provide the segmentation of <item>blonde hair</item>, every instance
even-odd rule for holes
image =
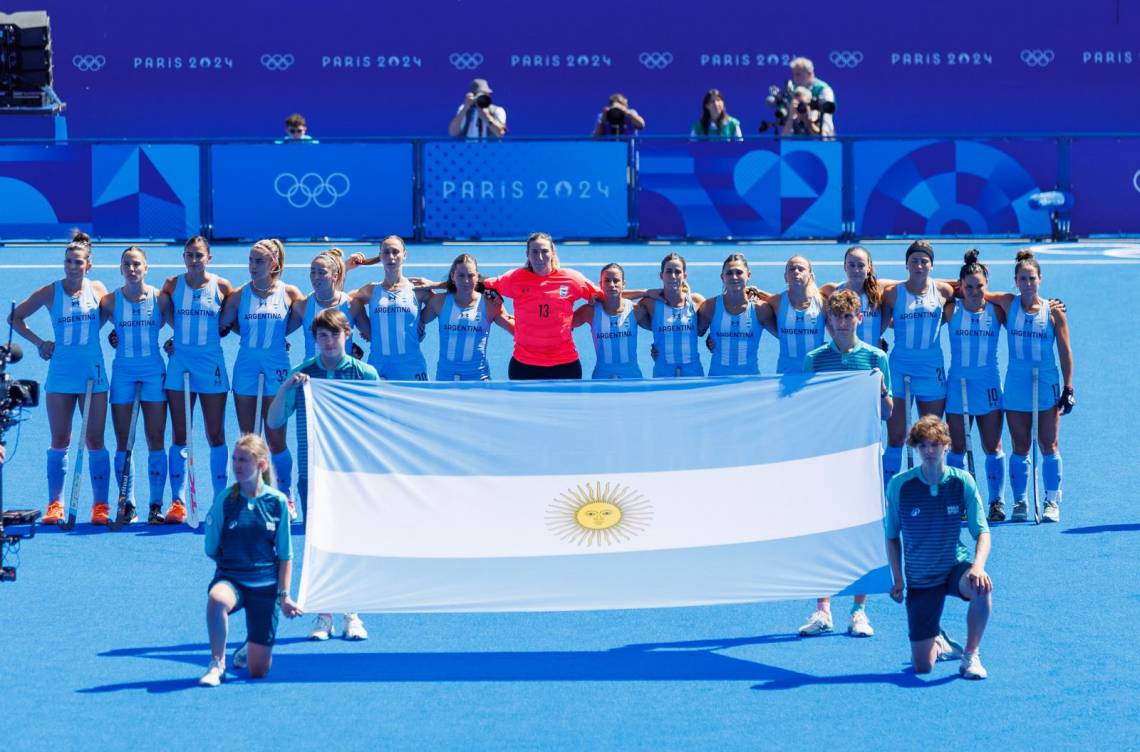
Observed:
[[[802,57],[797,57],[790,61],[789,67],[794,70],[802,70],[814,75],[814,63],[808,58],[800,56]]]
[[[279,240],[275,238],[261,239],[254,243],[250,250],[261,249],[271,254],[277,260],[277,266],[270,274],[273,279],[278,279],[283,272],[285,265],[285,251],[283,243]]]
[[[343,251],[337,247],[333,247],[318,254],[313,260],[313,262],[326,262],[331,264],[336,274],[336,279],[333,285],[334,290],[338,292],[343,291],[346,273],[346,267],[343,258]]]
[[[813,267],[809,259],[800,255],[794,255],[788,259],[785,265],[785,276],[792,262],[798,259],[802,261],[806,264],[809,274],[809,280],[805,288],[805,296],[810,299],[819,297],[819,293],[814,274]]]
[[[241,449],[249,453],[259,462],[265,461],[266,466],[261,475],[261,479],[264,485],[275,488],[275,476],[270,458],[269,449],[265,441],[260,435],[253,433],[244,433],[234,445],[234,450]],[[228,494],[234,499],[240,494],[240,483],[235,482],[228,490]]]
[[[907,438],[907,445],[915,447],[924,441],[931,441],[947,446],[951,443],[948,425],[936,415],[925,415],[920,418],[912,428]]]
[[[555,242],[550,234],[543,232],[534,232],[527,238],[526,247],[528,252],[526,266],[529,271],[533,271],[529,258],[529,247],[531,243],[537,240],[545,240],[550,243],[552,253],[551,264],[552,271],[558,270],[560,266]]]

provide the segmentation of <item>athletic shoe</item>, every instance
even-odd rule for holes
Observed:
[[[216,687],[221,684],[224,676],[225,669],[224,662],[215,659],[211,659],[207,671],[199,680],[199,686]]]
[[[850,621],[847,631],[848,635],[855,637],[869,637],[874,635],[874,630],[871,626],[867,617],[864,609],[858,609],[851,614]]]
[[[244,642],[233,654],[231,660],[231,665],[236,669],[244,669],[248,667],[248,642]]]
[[[937,646],[939,650],[937,661],[947,661],[958,660],[962,658],[963,654],[961,645],[950,638],[944,630],[940,630],[939,635],[935,638]]]
[[[150,504],[147,523],[150,525],[161,525],[165,524],[165,517],[162,511],[161,504]]]
[[[975,652],[963,654],[960,661],[959,674],[964,678],[974,680],[986,679],[989,675],[981,662],[978,651],[976,649]]]
[[[185,522],[186,518],[186,508],[182,501],[178,499],[174,499],[167,512],[164,518],[164,524],[181,524]]]
[[[94,525],[107,525],[109,522],[110,511],[108,503],[102,502],[93,504],[90,522]]]
[[[1045,502],[1042,514],[1043,521],[1056,523],[1060,521],[1060,513],[1059,504],[1061,497],[1061,491],[1047,491],[1045,495]]]
[[[39,519],[40,523],[46,525],[57,525],[64,519],[64,508],[61,502],[57,500],[49,501],[46,514]]]
[[[309,635],[309,640],[322,641],[328,640],[334,631],[332,614],[319,614],[316,619],[312,630]]]
[[[1013,522],[1025,522],[1028,518],[1028,510],[1027,501],[1024,499],[1014,500],[1012,514],[1010,520]]]
[[[129,502],[125,502],[123,506],[123,524],[129,524],[137,522],[138,518],[135,506]]]
[[[1004,505],[1002,501],[998,500],[996,501],[992,501],[989,506],[988,519],[991,522],[1001,522],[1006,519],[1006,515]]]
[[[362,641],[368,639],[368,633],[357,613],[346,613],[344,616],[344,639],[352,641]]]
[[[833,632],[833,623],[831,613],[820,609],[814,612],[806,623],[800,627],[798,632],[800,636],[815,636]]]

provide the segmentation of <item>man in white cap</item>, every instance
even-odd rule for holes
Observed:
[[[492,103],[492,90],[485,79],[477,78],[472,81],[468,92],[448,128],[449,135],[456,138],[484,140],[490,138],[501,138],[506,132],[506,112],[503,107]]]

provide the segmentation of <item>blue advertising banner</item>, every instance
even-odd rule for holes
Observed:
[[[1032,194],[1056,187],[1057,148],[1056,141],[949,141],[873,140],[854,143],[854,178],[855,232],[862,237],[880,237],[892,235],[999,235],[1042,236],[1051,234],[1048,214],[1028,208]]]
[[[355,238],[413,234],[413,149],[411,144],[232,144],[211,146],[213,233],[215,237]]]
[[[516,238],[540,230],[561,237],[618,238],[628,234],[628,144],[621,142],[477,142],[453,141],[425,143],[423,154],[424,232],[428,238]]]
[[[187,238],[199,233],[201,228],[200,203],[200,146],[185,144],[141,145],[123,144],[98,144],[92,147],[92,215],[95,233],[102,237],[141,238]]]
[[[57,239],[69,237],[73,227],[92,233],[92,202],[91,146],[87,145],[54,146],[0,146],[0,238]]]
[[[1071,143],[1071,179],[1074,204],[1071,216],[1071,231],[1080,235],[1101,233],[1110,234],[1140,232],[1140,139],[1077,139]]]
[[[841,233],[842,183],[842,146],[838,143],[788,139],[756,142],[641,142],[638,146],[638,197],[639,236],[649,238],[786,238],[835,237]]]

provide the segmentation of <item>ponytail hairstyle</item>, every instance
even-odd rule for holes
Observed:
[[[543,232],[534,232],[527,238],[526,245],[529,252],[529,245],[536,240],[545,240],[550,243],[552,252],[551,265],[551,271],[557,271],[560,267],[560,263],[558,258],[557,249],[553,238],[550,234]],[[526,268],[533,272],[528,253]]]
[[[1022,267],[1027,266],[1034,268],[1037,272],[1039,279],[1041,276],[1041,268],[1033,252],[1027,249],[1022,249],[1016,253],[1014,272],[1015,279],[1018,272]]]
[[[469,254],[463,253],[456,257],[451,264],[447,276],[445,284],[447,291],[453,294],[458,291],[452,277],[455,271],[460,264],[471,263],[476,267],[477,276],[474,290],[481,293],[485,290],[482,282],[483,278],[478,272],[478,264],[476,258]]]
[[[382,239],[379,246],[382,249],[384,245],[394,240],[406,254],[406,245],[402,237],[392,234]],[[366,258],[358,265],[363,266],[369,266],[377,264],[382,260],[379,251],[376,256]]]
[[[849,248],[845,253],[844,258],[844,262],[846,262],[847,256],[855,252],[860,252],[865,256],[867,264],[867,269],[861,292],[866,296],[870,309],[875,309],[879,307],[881,303],[882,294],[874,267],[873,261],[870,253],[864,246],[856,245]]]
[[[788,259],[785,265],[785,275],[792,262],[798,259],[806,264],[809,274],[809,280],[805,287],[805,297],[808,299],[819,298],[820,296],[814,273],[813,267],[809,259],[803,256],[795,255]]]
[[[623,285],[626,277],[624,269],[619,263],[611,262],[603,266],[599,274],[599,282],[603,279],[606,272],[612,269],[616,269],[622,277]]]
[[[275,280],[279,279],[285,267],[285,250],[282,242],[275,238],[259,240],[253,244],[252,249],[260,249],[265,251],[276,259],[276,268],[270,274],[271,278]]]
[[[253,433],[245,433],[237,441],[234,446],[235,450],[239,448],[254,456],[259,462],[264,461],[267,465],[261,476],[263,484],[270,487],[275,487],[275,476],[270,458],[269,449],[265,441],[260,435]],[[235,482],[228,490],[228,498],[235,501],[240,495],[240,482]]]
[[[964,257],[964,263],[960,270],[959,276],[959,280],[963,279],[967,276],[976,274],[980,274],[988,281],[989,275],[988,267],[979,261],[980,252],[976,249],[970,249],[965,252]]]
[[[75,230],[72,235],[72,238],[65,251],[65,256],[68,251],[82,251],[86,253],[89,264],[92,259],[92,249],[90,236],[81,230]]]
[[[662,259],[660,266],[660,271],[662,274],[667,263],[671,261],[677,261],[681,264],[685,277],[682,282],[680,290],[684,294],[690,294],[690,288],[687,281],[687,264],[684,258],[679,254],[675,252],[671,252]]]
[[[326,262],[331,265],[336,275],[333,285],[334,291],[339,292],[343,291],[346,274],[346,267],[343,258],[343,251],[337,247],[333,247],[320,253],[314,258],[314,262],[321,261]]]
[[[146,263],[148,260],[145,251],[141,248],[137,246],[132,245],[124,250],[121,254],[120,259],[120,263],[121,265],[127,253],[138,252],[143,258]]]

